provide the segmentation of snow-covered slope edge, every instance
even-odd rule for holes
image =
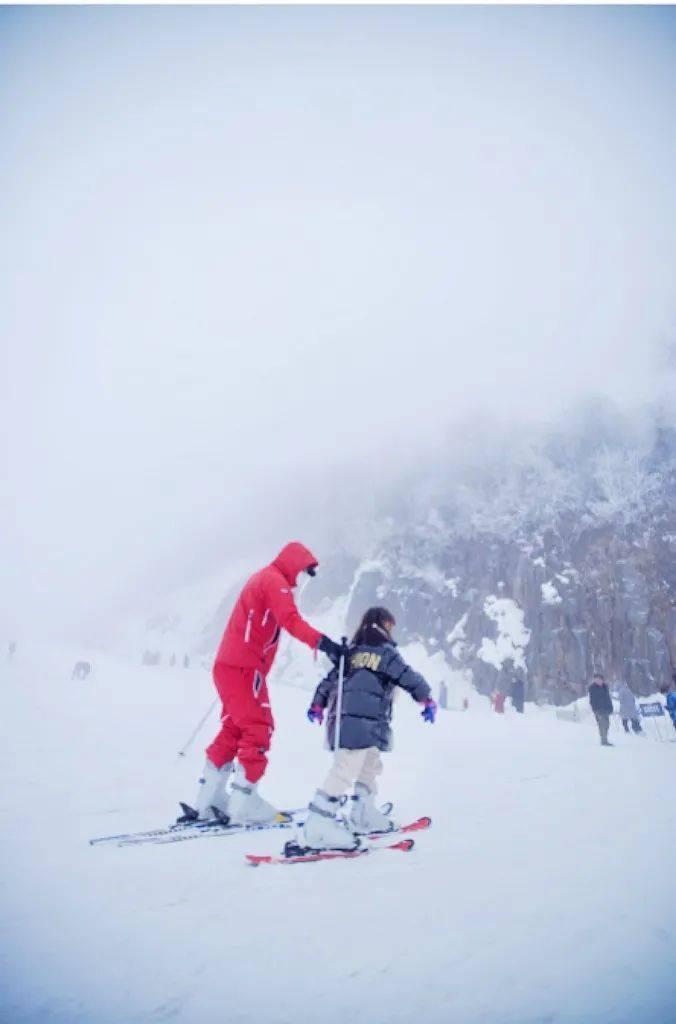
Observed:
[[[184,1024],[327,1022],[366,1019],[375,1024],[404,1024],[421,1019],[433,1024],[523,1024],[528,1021],[666,1024],[673,1008],[676,885],[669,852],[674,846],[676,812],[668,788],[676,745],[614,733],[616,748],[600,748],[593,724],[558,722],[552,710],[528,706],[526,716],[491,714],[486,701],[473,702],[467,712],[442,714],[434,728],[421,722],[417,707],[402,695],[395,708],[395,750],[386,757],[381,789],[404,819],[428,812],[435,822],[409,855],[380,855],[370,860],[255,871],[244,864],[243,853],[278,849],[280,836],[216,839],[164,848],[97,849],[87,846],[89,836],[143,827],[170,819],[178,797],[190,798],[215,715],[184,760],[174,756],[213,696],[207,672],[148,669],[110,658],[87,682],[73,682],[47,651],[36,651],[33,662],[2,667],[4,740],[1,750],[0,830],[4,855],[0,1019],[17,1024],[150,1024],[162,1019]],[[305,802],[328,766],[320,731],[305,720],[306,693],[276,684],[272,692],[277,728],[264,792],[280,804]]]

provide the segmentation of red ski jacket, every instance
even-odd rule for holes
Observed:
[[[308,549],[298,542],[292,542],[284,547],[272,563],[252,576],[245,585],[233,609],[216,656],[216,666],[220,663],[229,666],[258,669],[265,677],[272,666],[276,654],[281,628],[287,630],[291,635],[315,649],[323,635],[305,621],[298,612],[291,589],[295,585],[299,573],[319,563]]]

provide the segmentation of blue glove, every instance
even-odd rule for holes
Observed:
[[[434,724],[437,711],[437,704],[433,699],[429,698],[424,701],[424,708],[420,716],[427,722]]]
[[[309,721],[314,724],[316,722],[322,725],[324,714],[324,709],[320,706],[315,704],[308,708],[306,714]]]

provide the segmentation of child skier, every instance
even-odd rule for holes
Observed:
[[[321,788],[317,790],[309,806],[309,813],[304,827],[305,841],[313,849],[352,849],[359,845],[354,833],[389,830],[393,823],[375,806],[376,778],[382,771],[380,752],[391,749],[391,730],[390,725],[395,687],[399,686],[409,692],[413,699],[424,705],[422,716],[427,722],[434,723],[437,706],[423,677],[408,666],[397,651],[392,635],[395,618],[386,608],[375,607],[367,610],[346,654],[340,722],[336,730],[339,670],[337,666],[319,683],[307,715],[310,722],[323,722],[324,709],[328,707],[327,734],[329,748],[334,750],[333,764]],[[340,798],[354,782],[355,787],[350,818],[351,829],[337,818]]]

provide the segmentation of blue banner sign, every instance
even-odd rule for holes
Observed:
[[[655,702],[651,703],[639,703],[640,712],[643,717],[655,717],[664,716],[664,706],[659,702]]]

